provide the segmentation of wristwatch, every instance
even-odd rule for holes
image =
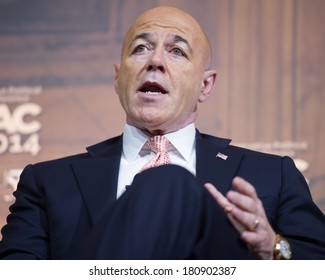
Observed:
[[[292,253],[291,248],[289,242],[285,239],[279,234],[276,234],[276,236],[274,246],[274,252],[273,250],[275,260],[288,260],[292,258]]]

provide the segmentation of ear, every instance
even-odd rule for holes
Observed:
[[[214,70],[206,70],[204,73],[201,88],[201,93],[200,93],[198,101],[202,103],[203,102],[209,97],[214,87],[216,82],[217,72]]]
[[[115,78],[114,83],[114,85],[116,93],[118,92],[117,82],[119,74],[120,65],[116,63],[114,65],[115,73],[114,80]]]

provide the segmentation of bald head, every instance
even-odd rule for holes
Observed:
[[[191,16],[182,10],[174,7],[165,6],[161,6],[146,11],[137,18],[128,30],[123,43],[122,54],[122,59],[128,52],[128,48],[136,37],[143,32],[153,32],[157,27],[162,28],[173,28],[176,34],[184,38],[191,47],[195,47],[197,52],[206,68],[210,68],[211,58],[211,46],[208,38],[196,20]]]

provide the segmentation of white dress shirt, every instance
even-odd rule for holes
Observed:
[[[118,181],[117,197],[118,199],[125,190],[125,186],[131,185],[134,177],[137,173],[139,173],[143,166],[153,158],[155,154],[146,146],[144,144],[150,137],[137,128],[126,124],[124,128],[123,139],[123,147],[120,165]],[[183,167],[190,171],[194,176],[196,173],[196,168],[195,137],[196,131],[193,123],[177,131],[163,135],[171,142],[172,145],[169,150],[169,154],[172,164],[178,165]]]

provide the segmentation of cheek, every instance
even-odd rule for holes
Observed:
[[[201,93],[201,80],[194,78],[198,76],[193,76],[193,72],[191,75],[186,76],[186,77],[183,81],[183,83],[179,84],[180,96],[181,100],[180,101],[190,106],[190,104],[194,104],[198,102],[200,93]]]
[[[124,71],[121,69],[120,73],[119,71],[119,76],[116,82],[116,91],[120,96],[125,95],[128,91],[128,86],[132,84],[131,77],[132,79],[132,75],[130,76],[128,71]]]
[[[131,65],[127,64],[127,65],[122,66],[119,73],[118,86],[120,92],[123,91],[123,92],[128,91],[134,87],[136,86],[136,82],[138,74],[138,72],[136,68]]]

